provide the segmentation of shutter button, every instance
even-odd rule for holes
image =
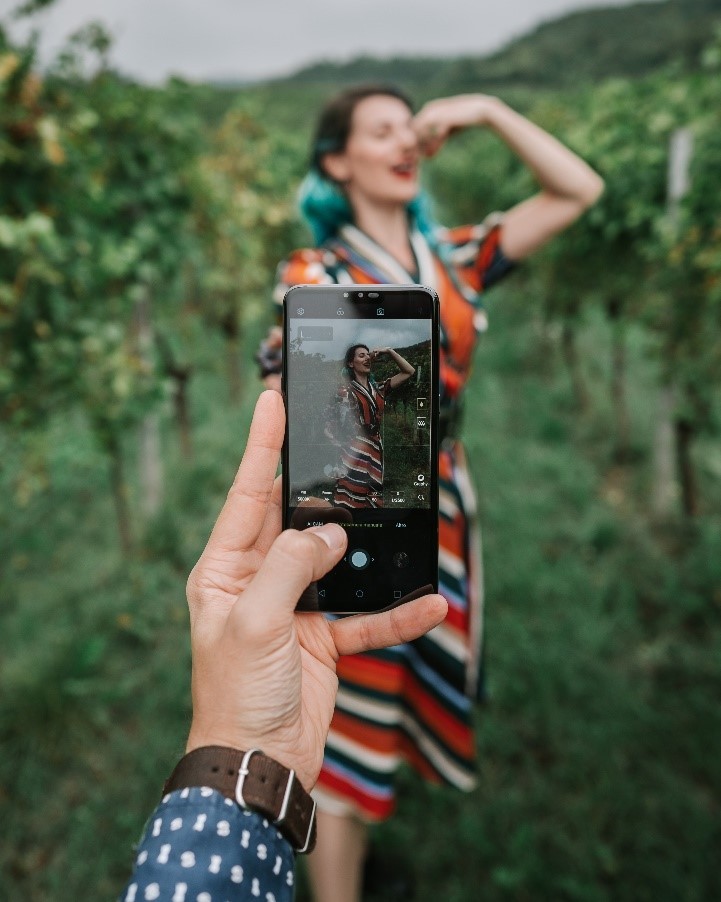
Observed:
[[[354,569],[359,570],[365,569],[370,564],[370,557],[368,553],[361,549],[357,549],[352,551],[349,557],[349,563]]]

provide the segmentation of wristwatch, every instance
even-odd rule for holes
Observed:
[[[316,841],[316,804],[297,778],[295,773],[257,749],[243,751],[221,746],[205,746],[193,750],[181,759],[164,785],[164,794],[183,788],[206,786],[218,791],[244,809],[258,812],[273,823],[298,854],[312,852]]]

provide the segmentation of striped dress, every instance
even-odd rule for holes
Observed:
[[[450,603],[446,620],[427,635],[409,644],[340,659],[338,666],[340,685],[323,766],[314,794],[320,807],[335,814],[354,814],[368,823],[387,819],[394,810],[394,772],[405,761],[427,780],[470,791],[475,783],[475,749],[472,716],[473,701],[482,695],[481,660],[483,600],[479,534],[476,523],[476,504],[462,445],[455,432],[463,390],[468,378],[477,337],[487,326],[480,295],[513,268],[498,246],[503,216],[495,213],[480,224],[439,231],[433,249],[418,231],[410,236],[419,271],[411,274],[380,246],[351,224],[342,227],[337,235],[320,248],[295,251],[280,267],[275,299],[279,304],[287,288],[296,284],[407,284],[415,282],[435,288],[440,298],[441,338],[441,431],[445,433],[439,456],[440,498],[439,590]]]
[[[336,399],[336,411],[341,408],[348,412],[347,421],[342,430],[346,434],[341,454],[342,474],[336,481],[333,501],[334,505],[352,509],[365,508],[377,508],[383,506],[383,462],[382,421],[386,397],[390,384],[390,378],[380,386],[370,383],[368,390],[355,380],[350,380],[339,388]],[[332,434],[338,431],[338,418],[332,416],[328,426]]]

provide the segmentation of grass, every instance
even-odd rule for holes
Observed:
[[[492,698],[478,715],[479,785],[469,796],[421,784],[407,771],[399,777],[399,816],[374,831],[374,843],[393,869],[413,872],[419,902],[490,900],[708,900],[721,897],[716,855],[721,843],[721,658],[721,532],[718,447],[711,441],[697,448],[707,511],[696,524],[653,524],[647,509],[652,371],[643,358],[643,335],[631,335],[635,462],[620,468],[612,460],[612,420],[607,396],[607,335],[603,321],[587,321],[580,339],[593,408],[581,417],[573,408],[570,385],[551,343],[544,349],[525,301],[508,296],[492,310],[492,330],[481,343],[466,414],[467,447],[479,492],[484,537],[487,601],[487,668]],[[0,898],[29,900],[111,898],[128,876],[131,848],[183,743],[189,717],[189,656],[184,586],[238,464],[257,386],[250,379],[245,401],[238,410],[226,403],[222,377],[209,362],[193,384],[196,455],[190,463],[181,460],[170,422],[165,426],[167,501],[160,515],[142,529],[139,553],[131,563],[120,558],[104,462],[81,419],[53,421],[46,436],[28,436],[24,445],[2,447],[1,495],[23,502],[0,512],[0,739],[0,812],[5,840],[0,850]],[[399,899],[378,888],[369,900]],[[133,462],[134,437],[127,437],[127,460]]]

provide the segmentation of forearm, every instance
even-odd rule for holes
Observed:
[[[415,368],[396,351],[389,348],[388,352],[399,367],[400,371],[408,376],[415,374]]]
[[[584,208],[594,204],[603,189],[603,181],[597,173],[579,157],[550,134],[509,107],[497,97],[484,98],[483,123],[497,134],[504,142],[532,171],[543,191],[556,197],[576,201]]]

